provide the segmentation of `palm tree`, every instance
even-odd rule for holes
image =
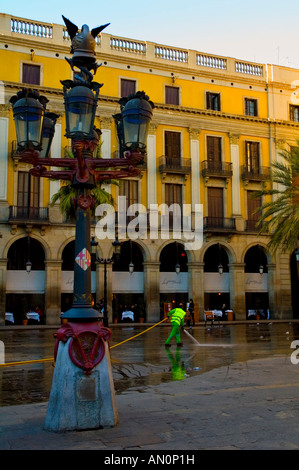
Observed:
[[[59,199],[59,208],[62,213],[66,214],[67,218],[74,218],[75,216],[77,195],[77,189],[73,187],[71,183],[66,184],[61,186],[58,192],[52,196],[50,205],[53,206]],[[118,185],[117,181],[113,180],[109,180],[97,185],[89,191],[94,200],[94,204],[93,211],[100,204],[105,204],[103,203],[114,205],[114,201],[113,196],[104,189],[100,184],[114,184]]]
[[[271,187],[263,189],[255,193],[254,197],[270,196],[271,200],[264,203],[256,212],[261,211],[262,214],[259,219],[260,233],[270,232],[270,240],[268,245],[273,254],[277,251],[279,247],[284,251],[291,252],[298,248],[299,244],[299,140],[297,140],[297,145],[281,151],[282,161],[273,163],[273,167],[271,173]],[[273,182],[278,185],[273,187]]]
[[[66,218],[75,218],[76,208],[76,202],[78,194],[78,190],[72,186],[71,182],[68,182],[60,187],[59,191],[52,196],[50,204],[52,207],[59,200],[60,211],[68,217]],[[118,180],[107,180],[96,184],[96,186],[90,190],[90,194],[94,200],[94,205],[92,209],[93,213],[99,204],[109,204],[114,205],[114,201],[113,196],[104,189],[103,185],[109,184],[118,185]],[[75,158],[72,152],[66,148],[65,151],[67,158]],[[97,158],[101,158],[101,143],[97,149]]]

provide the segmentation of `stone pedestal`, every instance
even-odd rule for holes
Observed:
[[[45,429],[51,431],[59,432],[113,427],[118,424],[118,414],[116,406],[114,386],[111,368],[110,357],[108,343],[105,341],[105,354],[102,360],[92,371],[89,375],[86,375],[83,370],[75,365],[72,361],[69,355],[69,344],[71,338],[66,343],[60,342],[58,349],[52,385],[45,423]]]

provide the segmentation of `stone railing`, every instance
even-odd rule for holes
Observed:
[[[155,57],[166,60],[170,60],[172,61],[179,62],[188,63],[188,51],[180,49],[175,48],[171,48],[164,46],[156,45],[155,48]]]
[[[265,76],[265,67],[261,64],[246,62],[232,58],[202,53],[193,50],[189,50],[142,41],[115,36],[105,33],[101,33],[96,39],[97,47],[95,51],[117,56],[121,54],[127,57],[132,54],[142,56],[143,60],[162,64],[168,62],[189,70],[202,70],[213,69],[213,73],[226,74],[231,75],[238,74],[250,75],[251,79],[259,80]],[[0,14],[0,29],[2,36],[22,36],[22,40],[27,38],[33,41],[43,41],[63,47],[68,46],[70,42],[70,38],[65,25],[51,24],[4,14]]]
[[[263,75],[263,66],[261,65],[250,63],[245,62],[235,61],[235,70],[236,72],[245,74],[254,75],[262,77]]]
[[[197,65],[217,69],[227,70],[227,59],[222,57],[213,56],[201,54],[197,54],[196,57],[196,61]]]
[[[21,18],[11,17],[11,32],[31,36],[42,38],[53,38],[53,25],[51,24],[23,19]]]
[[[146,43],[140,41],[121,38],[120,38],[112,36],[110,38],[110,48],[118,51],[129,52],[144,54],[146,53]]]

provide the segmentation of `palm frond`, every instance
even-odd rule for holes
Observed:
[[[280,248],[284,250],[291,251],[295,250],[299,244],[299,139],[296,146],[289,149],[285,149],[280,152],[282,160],[273,163],[271,171],[271,187],[266,187],[252,194],[254,198],[259,198],[272,199],[264,202],[260,207],[255,210],[255,213],[260,213],[258,224],[260,228],[259,233],[265,233],[269,232],[270,240],[268,245],[273,254]]]

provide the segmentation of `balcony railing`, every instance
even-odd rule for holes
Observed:
[[[39,222],[48,221],[49,218],[48,209],[47,207],[38,207],[18,206],[9,206],[9,221],[32,221]]]
[[[168,173],[185,174],[190,174],[191,172],[191,160],[189,159],[182,158],[178,157],[172,158],[174,157],[162,156],[159,159],[159,171],[162,173]]]
[[[270,167],[264,167],[250,168],[246,166],[242,166],[241,169],[241,176],[243,180],[262,181],[266,180],[270,178]]]
[[[207,217],[203,217],[203,229],[206,230],[235,230],[236,228],[235,223],[235,219],[234,218],[230,218],[218,217],[211,216]]]
[[[201,163],[201,168],[202,176],[205,177],[210,176],[227,178],[232,176],[232,163],[222,162],[215,162],[207,160],[206,160]]]

